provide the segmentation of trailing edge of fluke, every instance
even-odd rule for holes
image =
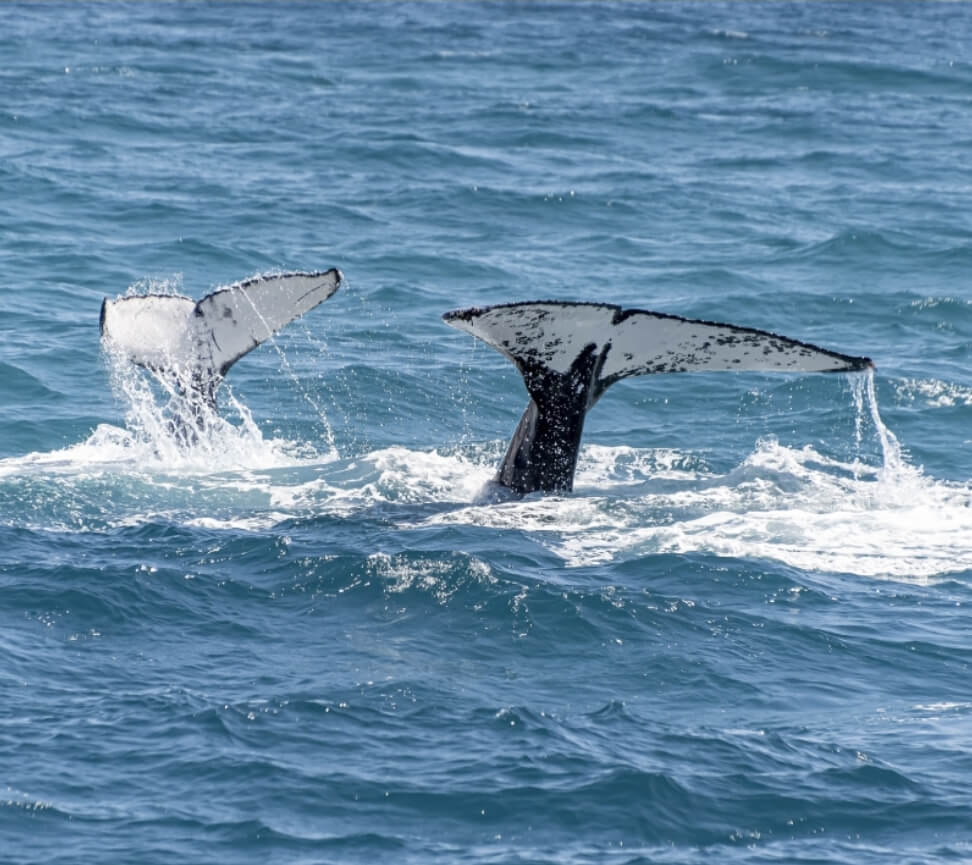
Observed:
[[[869,358],[850,356],[762,330],[604,304],[549,301],[514,303],[452,311],[442,316],[447,324],[476,336],[512,360],[524,379],[530,399],[492,483],[521,495],[536,491],[570,493],[586,414],[612,383],[629,376],[658,373],[720,371],[844,372],[872,368]]]

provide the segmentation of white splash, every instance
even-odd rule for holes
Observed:
[[[65,448],[0,460],[0,522],[45,531],[95,531],[161,520],[204,527],[267,528],[293,515],[273,507],[274,489],[304,472],[336,458],[330,452],[322,456],[310,445],[264,436],[246,406],[239,402],[228,387],[222,388],[220,413],[203,403],[189,407],[183,394],[190,388],[188,380],[179,381],[180,371],[157,377],[106,351],[112,389],[125,408],[125,428],[102,423],[85,440]]]
[[[103,424],[85,441],[60,451],[0,461],[0,477],[24,476],[8,482],[10,496],[19,497],[24,477],[39,479],[52,491],[51,504],[35,507],[39,526],[77,530],[91,525],[73,515],[97,510],[96,527],[136,524],[160,518],[206,529],[269,531],[287,520],[322,517],[389,520],[402,530],[447,524],[526,532],[570,567],[594,566],[654,554],[703,554],[780,562],[809,571],[836,572],[919,583],[972,569],[972,483],[934,480],[911,464],[880,416],[872,377],[863,375],[851,388],[857,410],[858,455],[865,441],[879,445],[880,463],[835,459],[810,446],[795,449],[766,438],[730,472],[716,473],[699,455],[675,450],[587,445],[581,451],[573,496],[531,495],[522,500],[482,506],[470,504],[493,473],[504,443],[469,444],[444,451],[391,447],[354,457],[337,458],[291,442],[264,438],[245,407],[228,392],[224,397],[239,424],[209,415],[197,441],[173,437],[166,407],[145,377],[122,375],[115,383],[129,407],[127,430]]]
[[[203,401],[190,402],[186,394],[192,392],[192,372],[173,362],[166,374],[154,374],[133,365],[124,357],[109,350],[105,352],[111,385],[116,397],[125,407],[125,431],[100,426],[85,447],[105,443],[99,439],[99,431],[112,430],[109,436],[112,446],[103,454],[110,462],[135,463],[142,470],[210,473],[245,469],[282,467],[321,457],[309,446],[273,439],[265,439],[248,408],[238,400],[226,382],[221,386],[219,396],[224,406],[219,410]],[[330,458],[336,457],[328,441]],[[325,433],[330,438],[330,428],[325,426]]]
[[[949,382],[933,379],[906,379],[896,387],[896,395],[901,402],[912,403],[922,403],[933,408],[950,408],[954,406],[972,406],[972,388]]]
[[[897,440],[880,417],[871,373],[854,384],[859,443],[869,420],[883,456],[879,466],[835,460],[808,446],[798,450],[764,439],[740,465],[725,475],[713,474],[687,456],[665,451],[634,451],[629,448],[584,447],[572,498],[535,497],[487,508],[466,508],[432,517],[431,522],[454,522],[535,532],[569,566],[588,566],[655,553],[704,554],[780,561],[802,569],[920,582],[972,568],[972,486],[968,483],[949,483],[926,478],[921,470],[908,464]],[[654,465],[655,469],[641,476],[639,488],[625,490],[622,498],[608,495],[613,487],[637,481],[640,468]],[[636,470],[619,470],[619,462]]]

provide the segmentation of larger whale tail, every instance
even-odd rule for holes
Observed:
[[[494,481],[516,493],[571,492],[585,415],[612,383],[629,376],[658,373],[709,371],[841,372],[866,369],[874,365],[868,358],[846,355],[765,331],[598,303],[528,302],[458,310],[444,314],[445,323],[478,337],[508,357],[519,369],[531,399],[514,433]]]
[[[130,361],[172,379],[175,387],[193,406],[202,401],[214,407],[216,389],[232,365],[289,323],[332,296],[341,285],[342,275],[336,268],[323,272],[302,272],[253,277],[212,293],[197,302],[187,297],[168,295],[138,295],[104,300],[101,307],[100,324],[102,338],[109,351],[119,353]]]

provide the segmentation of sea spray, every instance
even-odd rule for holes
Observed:
[[[850,384],[853,401],[856,412],[855,423],[856,446],[859,454],[862,445],[864,424],[869,419],[881,451],[881,464],[877,471],[877,486],[871,494],[886,505],[893,502],[908,504],[916,496],[927,490],[929,484],[923,476],[922,468],[908,463],[898,439],[885,423],[880,414],[873,370],[868,370],[862,375],[851,376]],[[855,477],[860,478],[864,469],[859,456],[854,465]]]
[[[221,387],[222,400],[240,422],[234,423],[222,416],[215,405],[205,400],[192,399],[193,385],[190,372],[175,364],[162,373],[142,369],[132,364],[124,357],[109,349],[105,351],[112,390],[125,407],[125,423],[127,434],[126,456],[139,467],[160,470],[217,471],[244,468],[259,468],[293,464],[297,450],[301,459],[318,456],[308,453],[308,447],[264,438],[248,407],[239,400],[228,386]]]
[[[324,439],[328,448],[327,458],[337,459],[338,455],[332,426],[323,407],[304,386],[300,378],[294,370],[285,352],[277,342],[272,334],[267,340],[278,356],[281,366],[297,391],[314,412],[321,424],[324,432]],[[245,290],[242,293],[255,314],[263,324],[267,331],[273,331],[273,329],[257,306]]]
[[[863,383],[865,390],[867,407],[881,447],[883,459],[883,468],[886,474],[900,474],[905,467],[899,442],[897,438],[882,420],[879,410],[875,386],[875,377],[873,369],[868,369],[863,378]]]

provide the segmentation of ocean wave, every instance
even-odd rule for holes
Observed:
[[[500,443],[473,444],[438,452],[393,446],[350,458],[324,457],[284,440],[265,439],[252,424],[211,426],[211,440],[188,448],[159,449],[159,438],[142,438],[115,427],[100,427],[87,441],[63,450],[0,461],[0,500],[16,501],[17,524],[38,531],[102,531],[128,526],[171,523],[213,531],[265,531],[297,520],[297,526],[323,519],[367,519],[405,533],[460,526],[498,532],[526,532],[572,567],[588,567],[648,555],[703,553],[733,558],[774,560],[809,571],[839,572],[891,579],[925,581],[972,569],[972,549],[960,539],[972,535],[972,490],[967,483],[936,481],[908,464],[879,418],[869,428],[885,449],[883,466],[828,457],[809,445],[798,449],[767,439],[729,473],[714,472],[700,455],[675,450],[589,445],[581,449],[573,497],[531,495],[522,500],[487,506],[470,504],[492,475]],[[946,402],[963,399],[961,389],[906,385],[899,398],[918,393]],[[858,440],[865,420],[858,420]]]

